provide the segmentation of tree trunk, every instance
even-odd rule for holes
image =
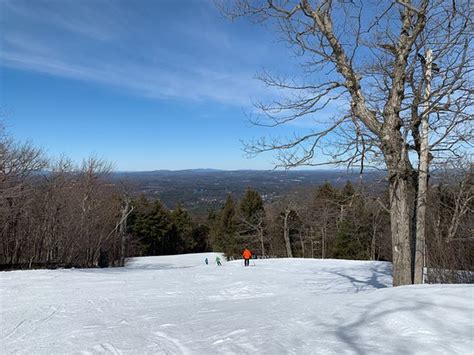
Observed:
[[[305,250],[303,237],[300,231],[299,236],[301,248],[302,254],[303,259],[305,256]]]
[[[265,254],[264,237],[264,231],[261,225],[261,223],[258,228],[258,232],[261,245],[261,248],[262,258],[265,258]]]
[[[374,223],[372,234],[371,247],[371,260],[375,260],[376,250],[376,239],[377,227],[375,221]]]
[[[324,228],[321,228],[321,259],[327,258],[326,257],[326,227],[322,227]]]
[[[289,233],[289,226],[288,221],[291,211],[292,210],[287,209],[285,210],[284,219],[284,237],[287,253],[287,257],[292,258],[293,256],[291,248],[291,245]]]
[[[390,184],[390,208],[391,228],[392,242],[393,276],[393,286],[407,285],[412,283],[411,266],[411,250],[410,246],[411,234],[411,218],[410,213],[411,209],[409,180],[395,173]]]
[[[121,237],[120,258],[120,266],[124,266],[125,262],[125,255],[126,237],[127,221],[127,217],[129,214],[130,205],[130,201],[127,197],[125,200],[125,204],[122,209],[122,213],[119,228],[119,233]]]
[[[431,73],[432,51],[428,50],[426,54],[425,74],[426,84],[424,98],[425,102],[423,107],[424,111],[421,117],[420,152],[419,156],[418,179],[416,218],[416,229],[414,271],[414,283],[419,284],[423,283],[423,274],[425,263],[425,248],[426,226],[426,208],[428,188],[429,149],[428,135],[429,125],[429,104],[428,100],[430,95],[431,87]]]

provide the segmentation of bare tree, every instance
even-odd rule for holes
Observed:
[[[473,239],[474,225],[474,173],[471,167],[462,160],[449,162],[442,170],[437,172],[436,183],[429,195],[428,213],[427,218],[429,231],[426,243],[426,266],[429,282],[473,282],[474,256]]]
[[[0,268],[25,268],[71,266],[82,266],[91,267],[98,266],[101,255],[105,266],[109,257],[112,262],[123,262],[126,240],[124,236],[126,218],[132,209],[127,199],[123,200],[119,190],[108,175],[111,169],[110,164],[102,160],[92,157],[85,161],[81,168],[76,167],[71,160],[63,157],[56,161],[46,159],[41,151],[28,143],[18,143],[6,134],[0,126]]]
[[[267,224],[270,228],[269,232],[271,241],[273,245],[273,253],[274,253],[291,258],[294,257],[294,253],[292,245],[292,236],[300,231],[299,217],[297,213],[297,200],[295,196],[289,195],[275,200],[266,206],[267,216],[270,218]],[[274,246],[278,246],[276,251]]]
[[[365,201],[366,207],[370,213],[371,237],[370,260],[379,260],[379,255],[384,254],[381,249],[385,247],[385,242],[386,238],[383,237],[387,234],[387,218],[390,211],[384,206],[379,203],[378,197],[365,197]]]
[[[238,229],[240,236],[250,241],[250,242],[256,239],[260,243],[261,256],[264,257],[266,256],[265,249],[265,233],[264,226],[265,214],[260,212],[255,215],[254,219],[250,219],[240,216],[239,221],[240,221]]]
[[[30,143],[20,144],[8,137],[0,124],[0,225],[2,226],[0,232],[1,241],[0,252],[0,263],[7,263],[11,265],[18,263],[27,247],[27,242],[23,237],[24,232],[29,230],[31,226],[29,218],[29,213],[33,195],[32,183],[39,173],[46,165],[46,161],[41,150],[34,148]]]
[[[286,247],[287,257],[292,258],[293,256],[291,245],[290,236],[290,226],[289,219],[293,211],[290,206],[289,206],[285,208],[283,216],[283,224],[284,224],[283,228],[283,232],[285,244]]]
[[[310,240],[312,244],[312,255],[314,258],[314,244],[318,245],[320,250],[318,257],[323,259],[327,257],[328,241],[334,237],[336,229],[337,217],[340,213],[341,210],[333,196],[327,196],[319,195],[317,191],[307,191],[298,199],[297,203],[293,202],[293,207],[297,212],[303,223],[307,232],[306,234],[310,236]]]
[[[10,198],[14,198],[18,196],[24,188],[27,180],[42,169],[46,167],[47,163],[41,150],[34,147],[29,143],[20,144],[14,141],[4,132],[4,128],[0,124],[0,198],[3,201]]]
[[[276,0],[259,1],[236,0],[233,6],[222,6],[225,13],[232,17],[249,15],[258,21],[273,23],[279,34],[296,51],[298,72],[292,79],[265,72],[259,78],[267,85],[281,90],[282,95],[268,103],[256,104],[263,114],[253,119],[254,124],[276,126],[308,116],[314,117],[316,130],[284,139],[262,139],[247,143],[246,150],[251,155],[272,151],[277,152],[277,166],[288,168],[303,165],[342,164],[361,167],[384,164],[388,173],[393,261],[394,267],[394,286],[413,283],[415,240],[423,241],[425,220],[421,215],[415,228],[417,199],[426,194],[424,190],[418,192],[418,176],[421,168],[423,179],[427,180],[430,161],[461,154],[471,145],[473,93],[472,86],[473,54],[471,49],[473,8],[469,1],[427,0],[361,1],[304,0],[298,1]],[[423,53],[431,50],[433,79],[426,77],[426,59]],[[424,89],[431,84],[429,93]]]
[[[120,266],[125,266],[126,242],[127,220],[128,216],[133,212],[134,208],[135,207],[130,204],[131,200],[127,194],[124,199],[123,205],[121,211],[121,218],[119,222],[119,233],[121,238],[120,251]]]
[[[254,245],[258,243],[260,247],[262,257],[266,256],[265,247],[265,230],[264,226],[265,216],[265,207],[260,193],[255,190],[248,188],[239,203],[236,216],[237,220],[237,229],[241,239],[248,246],[253,244]]]

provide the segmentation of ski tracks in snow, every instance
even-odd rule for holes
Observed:
[[[47,314],[46,316],[31,322],[28,328],[28,320],[24,319],[20,322],[6,335],[2,337],[2,341],[8,339],[15,334],[20,331],[21,328],[26,330],[18,336],[17,339],[20,340],[24,339],[24,337],[30,334],[35,331],[42,326],[48,321],[53,318],[57,311],[54,307],[51,306],[52,312]],[[40,311],[43,312],[45,311]]]
[[[173,354],[180,355],[190,355],[191,353],[187,347],[186,347],[180,342],[176,339],[171,337],[165,333],[161,332],[154,332],[154,333],[158,338],[157,343],[161,346],[165,345],[165,349],[163,349],[163,353],[166,354],[175,355]]]

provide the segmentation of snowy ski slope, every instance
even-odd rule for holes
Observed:
[[[139,258],[130,260],[126,268],[18,271],[0,273],[0,354],[102,354],[387,354],[474,354],[474,287],[467,285],[431,285],[391,288],[391,267],[389,263],[336,260],[286,259],[255,260],[254,266],[246,268],[238,261],[224,263],[223,267],[217,267],[214,260],[217,253]],[[203,264],[206,256],[210,258],[210,265]]]

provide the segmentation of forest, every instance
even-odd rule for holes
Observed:
[[[370,185],[348,183],[342,188],[336,188],[329,183],[290,191],[266,203],[258,191],[249,186],[242,196],[229,195],[222,207],[209,210],[207,216],[193,215],[180,205],[170,211],[158,200],[131,193],[127,185],[111,179],[112,164],[91,156],[78,167],[65,157],[55,160],[47,158],[43,152],[29,143],[18,143],[3,132],[1,141],[0,182],[0,264],[2,269],[123,266],[126,257],[137,256],[166,255],[210,251],[223,251],[228,259],[239,258],[243,247],[249,247],[257,258],[275,257],[330,258],[391,261],[390,218],[387,205],[388,192],[371,189]],[[455,275],[471,282],[474,263],[472,231],[473,190],[474,180],[472,166],[463,165],[440,171],[430,188],[428,210],[427,266],[432,270],[445,270],[432,280],[448,281]]]

